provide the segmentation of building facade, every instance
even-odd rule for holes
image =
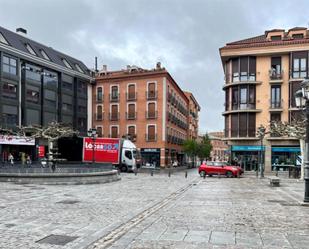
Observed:
[[[189,124],[188,131],[188,139],[191,139],[196,140],[198,137],[198,128],[199,116],[199,112],[201,109],[199,104],[192,93],[190,92],[184,91],[185,94],[189,100],[189,104],[188,123]]]
[[[210,156],[212,161],[228,161],[229,159],[228,155],[229,156],[227,143],[224,138],[224,132],[220,131],[218,132],[210,132],[208,133],[210,141],[211,141],[212,149]]]
[[[46,46],[27,38],[26,34],[26,30],[20,29],[21,33],[16,33],[0,27],[0,124],[1,128],[14,130],[18,127],[23,126],[37,125],[44,126],[53,121],[56,121],[69,124],[80,131],[81,135],[86,134],[87,128],[91,126],[91,119],[87,113],[91,111],[91,89],[90,82],[92,78],[89,70],[82,62]],[[36,158],[36,144],[34,140],[29,140],[25,141],[18,137],[8,137],[1,134],[0,145],[0,153],[4,161],[9,153],[13,153],[15,160],[19,160],[20,154],[25,153],[32,156],[32,160]]]
[[[129,66],[125,69],[120,71],[108,71],[105,65],[96,78],[96,84],[93,88],[93,124],[97,129],[99,137],[129,137],[141,151],[142,161],[143,165],[148,166],[164,167],[171,164],[171,162],[177,159],[180,163],[184,157],[181,146],[183,141],[187,138],[188,122],[188,108],[189,100],[169,73],[158,63],[155,69],[147,70],[133,66]]]
[[[223,114],[225,118],[225,137],[229,144],[232,159],[246,170],[256,170],[260,153],[265,163],[265,170],[269,172],[276,169],[285,170],[291,165],[297,165],[300,152],[299,141],[290,137],[279,137],[274,134],[267,134],[262,142],[256,137],[257,128],[261,125],[269,127],[270,121],[277,121],[288,122],[299,117],[302,113],[296,108],[294,95],[296,91],[300,89],[300,84],[308,75],[309,34],[307,28],[297,27],[289,30],[277,29],[267,31],[262,35],[235,42],[228,43],[220,50],[225,76],[225,83],[223,87],[225,94],[225,110]]]

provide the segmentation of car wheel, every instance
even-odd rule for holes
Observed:
[[[227,171],[226,174],[227,177],[229,178],[233,177],[233,173],[231,171]]]
[[[212,177],[214,175],[209,175],[209,177]]]
[[[127,172],[127,170],[128,170],[126,165],[122,165],[124,166],[121,166],[121,172]]]
[[[200,173],[199,173],[201,177],[202,177],[206,176],[206,172],[204,171],[200,171]]]

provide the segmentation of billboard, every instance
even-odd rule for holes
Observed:
[[[45,156],[45,146],[40,145],[40,146],[37,147],[38,151],[38,157],[40,158],[44,158]]]
[[[83,161],[86,162],[92,162],[94,157],[95,162],[97,162],[119,164],[120,148],[120,139],[114,138],[97,138],[94,140],[91,138],[85,137],[83,141]]]

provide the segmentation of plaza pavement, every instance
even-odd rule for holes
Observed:
[[[303,195],[304,183],[296,180],[282,180],[281,187],[270,187],[267,179],[261,180],[249,175],[239,179],[211,177],[201,178],[197,175],[196,168],[188,171],[187,179],[184,171],[175,172],[168,178],[168,171],[151,176],[149,173],[135,174],[122,174],[122,181],[105,184],[81,185],[21,185],[10,183],[0,183],[0,248],[61,248],[65,249],[70,248],[111,248],[115,249],[124,248],[189,248],[309,248],[309,207],[300,205]]]

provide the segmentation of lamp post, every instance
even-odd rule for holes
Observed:
[[[297,107],[302,108],[304,107],[305,113],[306,124],[305,145],[305,154],[303,155],[303,159],[305,163],[304,170],[305,189],[304,198],[304,202],[309,202],[309,150],[309,80],[305,79],[301,84],[301,90],[298,90],[295,94],[295,102]]]
[[[260,174],[260,178],[263,178],[264,176],[264,172],[263,155],[263,140],[265,136],[266,128],[262,125],[261,124],[258,128],[257,133],[257,135],[260,140],[260,151],[259,166]],[[258,171],[257,174],[258,176]]]
[[[88,135],[88,137],[91,137],[92,139],[93,144],[92,145],[92,164],[95,164],[95,143],[97,132],[98,131],[94,128],[92,128],[87,131]]]

